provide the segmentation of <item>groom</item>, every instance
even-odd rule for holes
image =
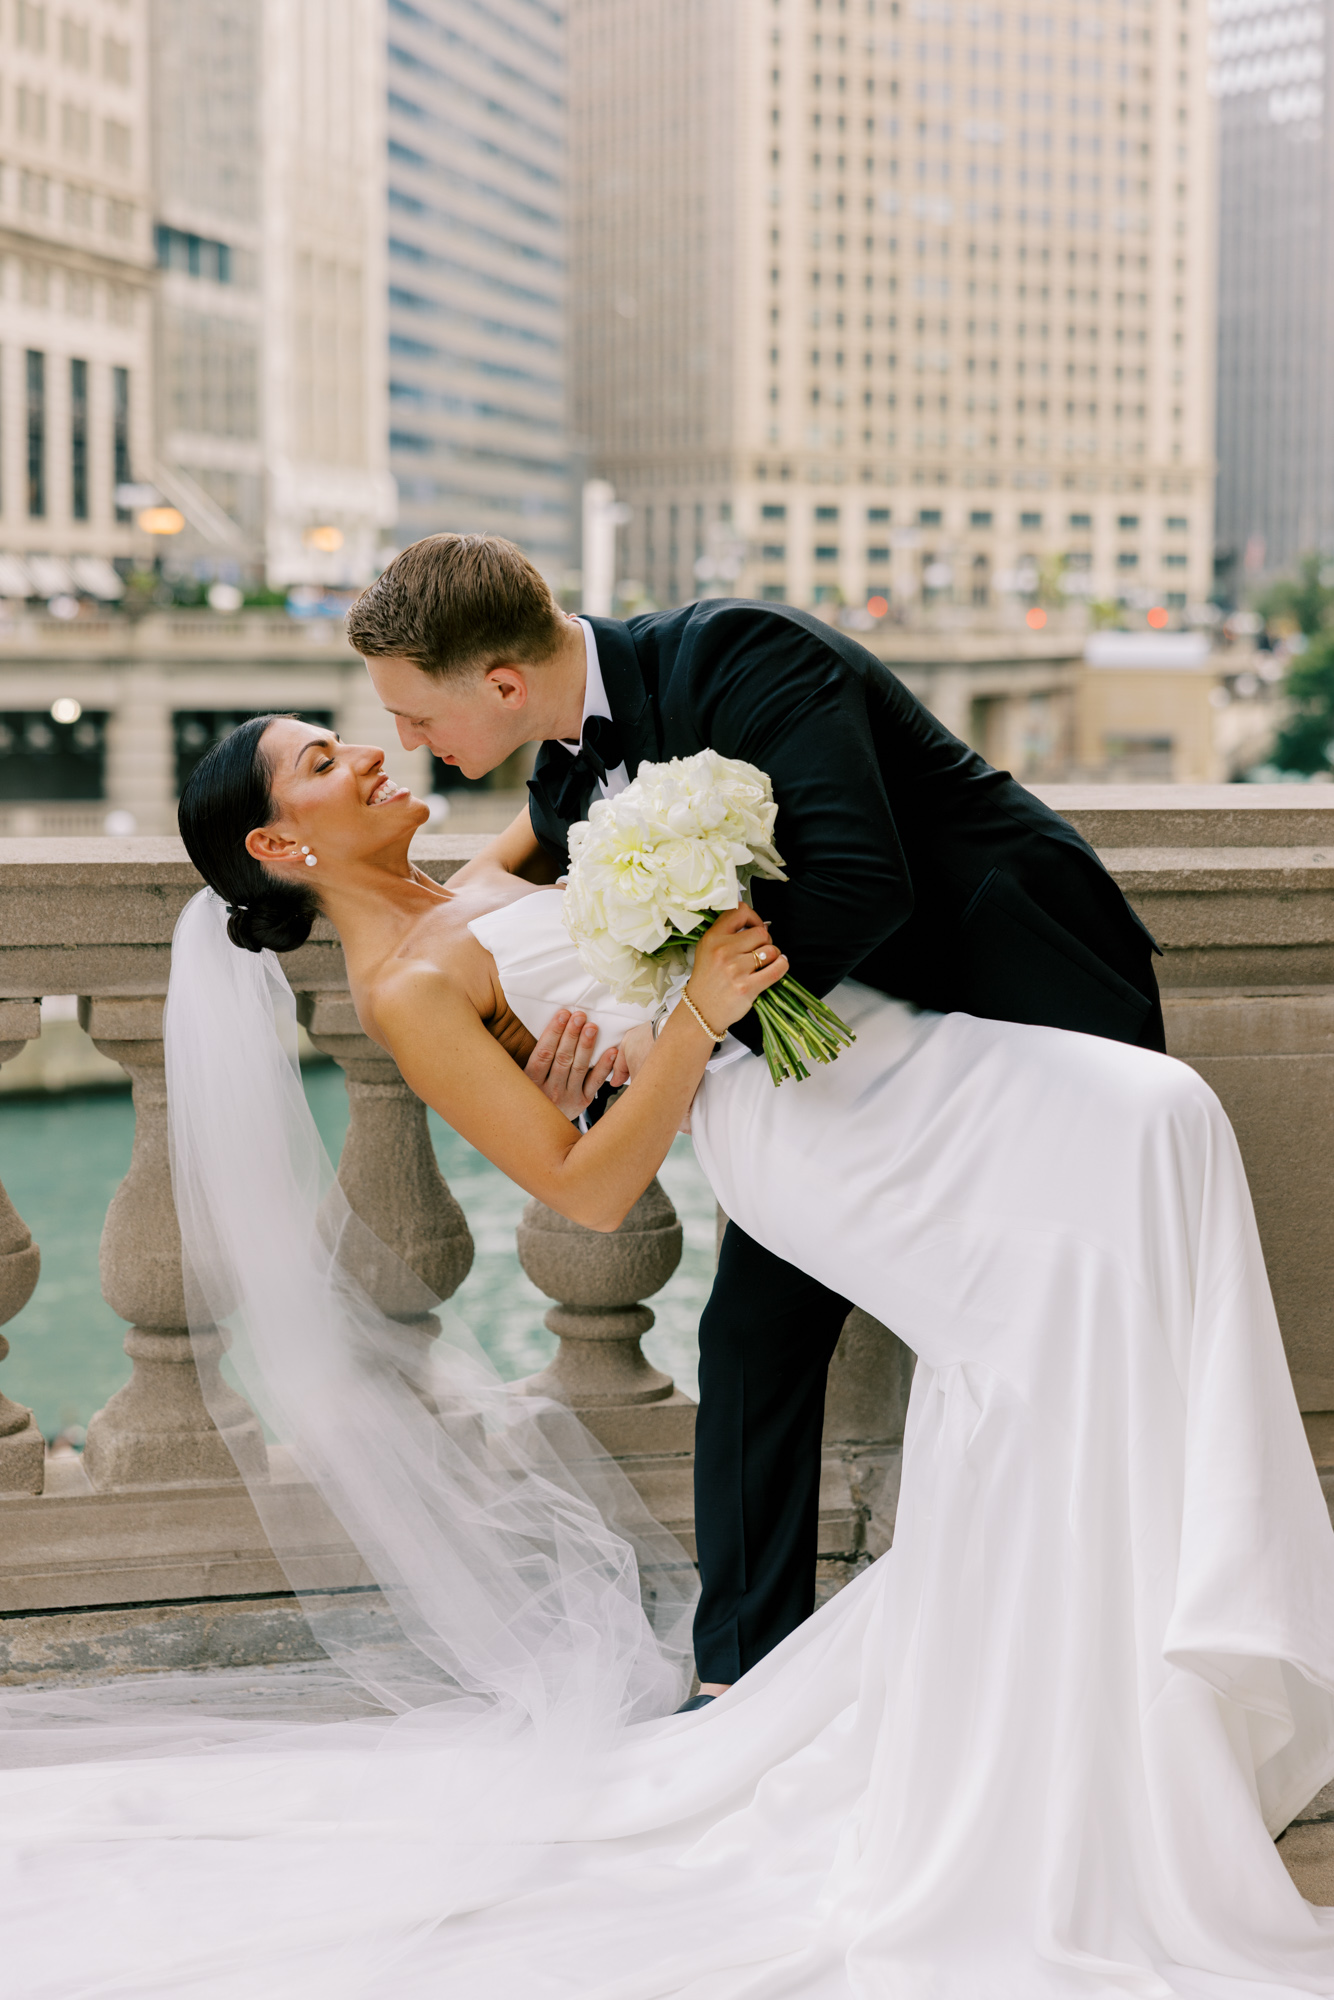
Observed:
[[[625,620],[566,617],[527,558],[496,537],[445,534],[409,546],[352,608],[347,629],[406,748],[423,745],[473,779],[493,770],[527,742],[540,742],[528,808],[496,845],[505,865],[533,880],[551,880],[566,867],[568,830],[598,797],[614,796],[645,762],[711,748],[766,770],[778,805],[776,837],[790,880],[754,882],[754,900],[803,983],[821,996],[847,976],[929,1009],[1054,1026],[1162,1050],[1163,1024],[1148,934],[1095,854],[1068,823],[954,737],[869,651],[815,617],[783,605],[713,599]],[[703,1589],[695,1624],[696,1665],[706,1695],[736,1681],[812,1611],[822,1428],[827,1368],[850,1305],[728,1224],[712,1294],[701,1320],[695,1519]],[[759,1029],[752,1013],[733,1032],[758,1051]]]

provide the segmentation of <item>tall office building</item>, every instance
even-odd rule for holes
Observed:
[[[358,585],[373,578],[397,508],[388,463],[385,367],[383,20],[379,0],[154,0],[156,241],[161,277],[158,307],[158,460],[152,475],[187,519],[172,556],[204,571],[261,573],[272,584]]]
[[[447,529],[495,532],[520,543],[555,585],[571,563],[571,473],[566,432],[564,355],[565,257],[565,87],[562,8],[536,0],[388,0],[388,197],[390,450],[400,496],[399,542]]]
[[[1334,35],[1334,0],[1212,0],[1212,78],[1218,99],[1220,181],[1217,536],[1221,571],[1232,589],[1287,568],[1308,549],[1334,553],[1334,302],[1334,134],[1326,110],[1324,68]]]
[[[115,486],[139,474],[151,450],[150,378],[152,235],[148,133],[147,0],[85,0],[61,9],[34,0],[8,0],[0,21],[0,597],[60,597],[76,589],[109,598],[121,589],[110,562],[133,553],[135,530],[114,499]]]
[[[982,608],[1001,590],[1063,575],[1069,589],[1185,610],[1210,590],[1212,549],[1214,264],[1213,132],[1206,82],[1207,0],[1053,0],[1020,6],[941,0],[570,0],[571,309],[574,434],[633,510],[619,566],[664,604],[716,588],[807,604],[948,597]]]

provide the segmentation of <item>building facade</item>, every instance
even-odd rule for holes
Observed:
[[[1324,72],[1334,27],[1334,0],[1213,0],[1211,49],[1214,88],[1219,100],[1218,554],[1221,578],[1232,592],[1289,568],[1306,551],[1334,552],[1334,373],[1330,358],[1334,327],[1334,139],[1326,112]]]
[[[557,588],[572,564],[572,491],[565,404],[565,89],[562,9],[537,0],[387,0],[389,345],[390,449],[400,497],[399,544],[446,529],[498,533],[520,544]]]
[[[115,503],[115,487],[139,475],[151,455],[152,215],[149,161],[148,0],[83,0],[64,9],[31,0],[7,0],[0,19],[0,596],[61,598],[74,590],[109,599],[121,589],[111,561],[130,556],[140,541],[129,514]]]
[[[186,519],[171,560],[202,575],[263,577],[271,585],[359,585],[375,576],[397,508],[388,462],[385,343],[383,18],[378,0],[154,0],[156,253],[160,271],[157,320],[159,453],[151,476]]]
[[[1184,615],[1210,592],[1213,542],[1214,132],[1207,86],[1207,0],[1049,0],[1044,10],[939,0],[573,0],[570,7],[571,315],[574,440],[634,511],[620,550],[625,593],[670,605],[712,588],[806,605],[895,607],[949,600],[981,613],[1005,597],[1105,596]]]

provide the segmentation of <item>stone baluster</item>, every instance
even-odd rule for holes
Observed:
[[[44,1482],[45,1441],[29,1410],[0,1393],[0,1493],[41,1494]],[[32,1296],[40,1271],[40,1252],[0,1184],[0,1326],[13,1319]],[[40,1009],[37,1001],[0,1001],[0,1065],[11,1058],[40,1031]],[[9,1342],[0,1334],[0,1362],[9,1354]]]
[[[845,1321],[829,1370],[823,1435],[825,1460],[840,1462],[847,1482],[851,1504],[862,1520],[863,1547],[874,1558],[891,1545],[898,1497],[904,1427],[915,1357],[890,1329],[856,1307]]]
[[[676,1390],[671,1377],[649,1364],[639,1344],[654,1322],[654,1312],[641,1301],[661,1289],[676,1269],[682,1254],[683,1231],[668,1196],[655,1179],[614,1233],[595,1232],[563,1218],[538,1200],[529,1201],[517,1231],[519,1259],[529,1278],[555,1303],[544,1320],[561,1344],[549,1367],[516,1385],[528,1393],[548,1395],[574,1408],[609,1450],[620,1453],[670,1453],[691,1448],[695,1403]]]
[[[161,998],[96,998],[80,1002],[80,1019],[101,1052],[121,1065],[132,1078],[136,1123],[130,1169],[111,1200],[101,1240],[100,1267],[103,1296],[116,1313],[131,1324],[124,1346],[134,1365],[132,1377],[90,1421],[83,1463],[93,1485],[105,1491],[165,1484],[218,1484],[263,1473],[267,1461],[262,1431],[252,1410],[219,1376],[224,1336],[196,1334],[193,1345],[187,1327],[179,1234],[170,1181]]]
[[[345,992],[300,995],[298,1011],[314,1045],[338,1063],[346,1077],[351,1119],[337,1170],[340,1183],[353,1211],[440,1300],[449,1298],[468,1275],[475,1249],[465,1216],[439,1169],[427,1126],[426,1107],[404,1082],[392,1058],[362,1033],[350,996]],[[376,1269],[372,1252],[370,1266],[358,1268],[358,1275],[384,1311],[407,1323],[417,1321],[428,1336],[438,1329],[431,1315],[421,1316],[415,1287],[406,1287],[392,1262]]]

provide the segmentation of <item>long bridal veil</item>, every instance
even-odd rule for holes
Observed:
[[[244,1479],[266,1535],[322,1646],[380,1709],[467,1723],[468,1735],[554,1733],[570,1752],[629,1722],[669,1713],[688,1689],[695,1572],[683,1548],[650,1516],[622,1471],[567,1408],[508,1389],[454,1315],[436,1316],[428,1288],[351,1212],[312,1119],[297,1066],[295,999],[276,958],[231,946],[223,902],[206,890],[189,903],[176,926],[165,1027],[172,1177],[182,1241],[188,1316],[206,1400]]]

